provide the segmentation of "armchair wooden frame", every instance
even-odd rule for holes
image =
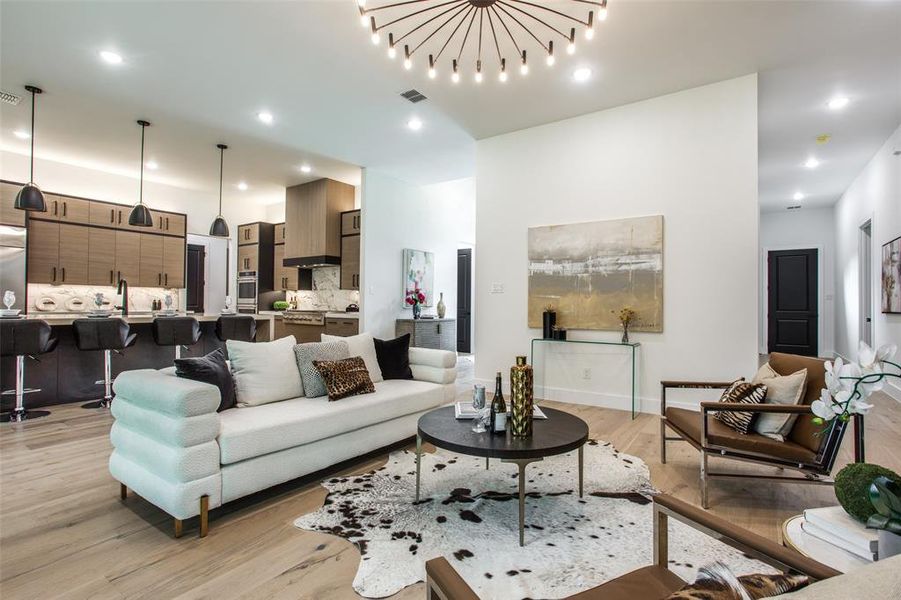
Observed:
[[[668,569],[669,518],[673,518],[783,572],[804,574],[814,581],[840,575],[840,572],[748,530],[738,527],[723,519],[671,496],[661,494],[654,497],[653,516],[653,558],[655,568]],[[426,564],[426,587],[428,600],[479,600],[478,596],[468,585],[444,557],[429,560]],[[617,578],[593,589],[571,596],[571,600],[599,600],[624,597],[615,590]],[[633,578],[637,571],[617,579]],[[640,598],[650,598],[646,594]]]
[[[764,453],[710,443],[708,433],[710,413],[726,411],[791,414],[814,416],[809,405],[794,405],[764,404],[752,405],[739,403],[701,402],[702,433],[700,441],[694,438],[666,418],[666,393],[668,389],[727,389],[732,382],[661,381],[660,455],[662,464],[666,464],[666,442],[671,441],[686,441],[700,452],[700,487],[702,508],[708,508],[708,480],[713,479],[755,479],[768,481],[831,485],[835,482],[830,477],[848,422],[838,421],[824,434],[825,438],[813,461],[799,461]],[[708,459],[712,456],[748,462],[801,472],[801,476],[787,476],[744,473],[713,472],[709,469]],[[855,462],[864,462],[863,415],[854,415],[855,446],[854,450]],[[667,434],[667,427],[677,434],[676,438]]]

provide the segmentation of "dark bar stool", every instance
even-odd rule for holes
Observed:
[[[104,385],[104,396],[102,400],[92,402],[82,405],[83,408],[109,408],[113,399],[112,390],[111,352],[115,351],[120,354],[122,350],[133,345],[137,337],[137,333],[130,333],[130,325],[121,318],[82,318],[73,321],[73,330],[76,346],[81,351],[103,351],[104,359],[104,379],[94,382]]]
[[[181,347],[195,344],[200,338],[202,334],[199,323],[195,318],[187,316],[177,316],[175,317],[156,317],[153,322],[153,336],[156,344],[162,346],[175,346],[175,359],[181,358]]]
[[[254,342],[256,333],[256,321],[254,317],[246,315],[223,315],[218,318],[215,327],[215,332],[218,339],[223,342],[230,340],[235,340],[249,342]]]
[[[3,396],[15,394],[16,405],[10,412],[0,415],[0,422],[19,422],[49,415],[50,411],[25,410],[23,402],[25,393],[41,391],[38,389],[25,389],[24,384],[24,360],[26,356],[33,359],[38,360],[35,356],[53,351],[58,343],[58,338],[53,334],[52,329],[46,321],[20,319],[0,321],[0,356],[16,356],[16,386],[14,390],[2,391]]]

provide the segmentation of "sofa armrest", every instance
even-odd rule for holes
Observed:
[[[439,368],[451,368],[455,367],[457,358],[455,352],[428,348],[412,347],[409,350],[409,360],[411,365],[418,365],[429,366]]]
[[[456,379],[456,368],[440,368],[431,366],[415,364],[410,365],[414,380],[440,384],[452,384]]]
[[[702,402],[700,406],[705,414],[711,412],[746,412],[769,413],[801,414],[812,413],[811,409],[809,405],[756,404],[713,402]]]
[[[480,600],[475,593],[444,557],[437,557],[426,562],[426,576],[427,598],[437,600]]]
[[[216,414],[220,401],[220,395],[217,386],[174,376],[151,369],[125,371],[116,377],[113,388],[116,395],[127,398],[130,403],[145,409],[176,417],[191,417],[207,414]]]

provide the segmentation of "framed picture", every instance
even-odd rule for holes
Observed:
[[[900,236],[882,246],[881,309],[881,313],[901,314],[901,236]]]
[[[434,253],[425,251],[410,249],[403,249],[403,271],[404,275],[403,284],[403,293],[401,300],[404,308],[410,308],[405,302],[408,292],[418,289],[424,293],[426,299],[421,305],[427,307],[433,306],[434,300]]]

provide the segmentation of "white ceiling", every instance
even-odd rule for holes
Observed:
[[[359,23],[355,0],[288,2],[3,2],[0,7],[0,86],[18,93],[26,82],[46,87],[38,113],[39,154],[134,172],[139,131],[133,120],[144,117],[155,123],[148,133],[148,152],[161,166],[152,176],[190,187],[214,188],[217,181],[215,142],[228,142],[227,175],[262,191],[306,180],[295,168],[306,160],[316,168],[313,174],[358,182],[356,165],[376,168],[422,184],[474,174],[475,140],[754,72],[760,72],[760,197],[763,210],[783,209],[797,190],[805,192],[804,206],[832,205],[901,120],[901,3],[887,0],[835,2],[683,1],[609,0],[609,18],[592,42],[580,41],[575,57],[559,51],[557,66],[548,70],[531,47],[532,71],[525,80],[512,68],[509,83],[497,83],[495,62],[486,59],[486,81],[478,86],[467,77],[456,87],[450,83],[446,66],[437,80],[428,80],[421,58],[410,73],[386,57],[384,44],[376,49]],[[28,107],[0,105],[0,146],[24,153],[28,146],[10,134],[27,123]],[[125,56],[125,64],[113,68],[97,60],[98,50],[111,47]],[[839,92],[852,100],[842,113],[830,113],[824,103]],[[586,84],[575,84],[570,75],[576,66],[591,66],[594,77]],[[397,95],[413,86],[430,98],[414,106]],[[275,124],[265,127],[254,116],[262,108],[275,114]],[[414,114],[426,123],[421,132],[410,132],[404,125]],[[812,172],[800,166],[812,152],[823,164]],[[820,148],[812,141],[820,133],[832,133],[832,142]]]

